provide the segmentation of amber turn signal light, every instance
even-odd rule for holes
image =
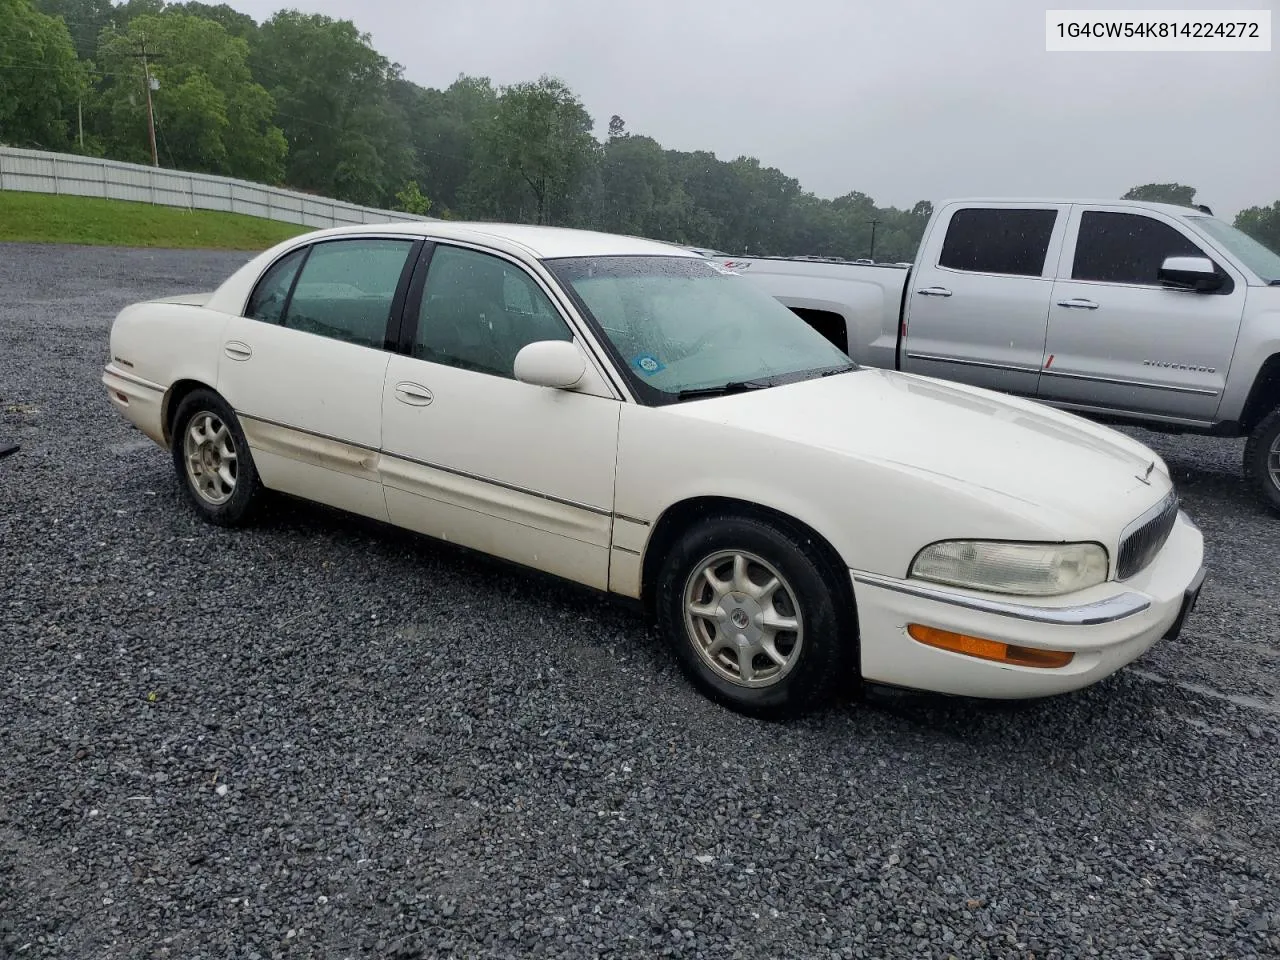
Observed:
[[[1075,653],[1031,648],[946,631],[917,624],[909,624],[907,633],[916,641],[926,645],[982,659],[1026,667],[1049,668],[1063,667],[1072,661]]]

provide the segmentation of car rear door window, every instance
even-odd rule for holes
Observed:
[[[1052,209],[966,208],[957,211],[951,218],[938,262],[939,267],[968,272],[1035,277],[1042,275],[1058,212]]]
[[[412,240],[362,238],[353,240],[323,241],[314,245],[302,268],[285,313],[284,326],[362,346],[380,349],[384,347],[389,317],[413,244]]]
[[[536,281],[524,269],[505,259],[474,250],[442,244],[432,254],[420,308],[411,354],[419,359],[513,379],[515,355],[527,344],[545,340],[572,340],[571,331]]]
[[[1171,256],[1204,256],[1203,252],[1180,232],[1163,222],[1146,215],[1100,211],[1086,211],[1082,214],[1072,272],[1072,279],[1138,285],[1157,285],[1159,268],[1165,259]]]

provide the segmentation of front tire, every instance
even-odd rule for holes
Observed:
[[[711,700],[738,712],[758,717],[783,718],[825,706],[852,675],[856,646],[856,622],[850,592],[839,589],[839,572],[803,533],[787,525],[737,516],[714,516],[701,521],[679,538],[663,561],[656,584],[656,610],[659,626],[687,678]]]
[[[176,472],[190,503],[201,517],[212,524],[227,527],[240,526],[249,520],[260,498],[261,484],[242,430],[231,408],[219,395],[208,389],[197,389],[183,398],[174,415],[170,446]]]
[[[1246,446],[1244,458],[1245,473],[1256,491],[1273,511],[1280,513],[1280,406],[1260,421],[1252,432]]]

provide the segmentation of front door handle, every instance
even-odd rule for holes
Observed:
[[[252,355],[252,350],[250,346],[242,341],[233,340],[224,343],[224,352],[230,359],[243,362],[248,360]]]
[[[401,402],[416,406],[425,406],[430,404],[434,398],[432,392],[425,387],[412,382],[402,381],[395,385],[396,398]]]
[[[1087,309],[1091,310],[1098,309],[1099,304],[1093,301],[1082,298],[1075,298],[1057,302],[1060,307],[1071,308]]]
[[[947,288],[939,286],[933,286],[920,289],[916,292],[923,296],[927,296],[948,297],[952,296],[952,292]]]

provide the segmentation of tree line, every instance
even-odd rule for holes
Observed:
[[[925,199],[908,209],[880,206],[859,191],[821,199],[779,170],[746,156],[726,161],[707,151],[671,151],[651,137],[628,131],[622,116],[611,116],[603,141],[594,136],[595,122],[573,91],[553,76],[499,88],[487,78],[463,75],[441,90],[406,81],[402,66],[386,59],[351,21],[284,9],[261,23],[225,4],[147,0],[0,0],[0,143],[149,163],[148,85],[155,132],[155,155],[162,166],[253,180],[371,206],[457,219],[487,219],[586,227],[720,249],[733,254],[806,255],[910,261],[934,207]],[[1241,211],[1235,224],[1274,248],[1280,248],[1279,203]],[[1180,184],[1147,184],[1125,195],[1190,203],[1196,191]]]

